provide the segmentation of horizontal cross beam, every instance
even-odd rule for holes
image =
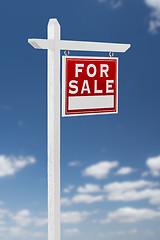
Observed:
[[[122,44],[112,43],[96,42],[78,41],[72,41],[60,40],[55,43],[54,40],[48,39],[29,39],[28,41],[34,48],[39,49],[47,49],[54,50],[54,47],[59,48],[59,50],[65,50],[84,51],[88,51],[107,52],[119,52],[123,53],[127,51],[131,46],[130,44]]]

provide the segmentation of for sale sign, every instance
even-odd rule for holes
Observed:
[[[118,58],[114,58],[82,57],[75,57],[63,56],[62,74],[62,94],[63,98],[62,105],[62,116],[92,115],[95,114],[109,114],[118,112]]]

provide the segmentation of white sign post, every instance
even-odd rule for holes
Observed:
[[[60,50],[92,51],[109,52],[126,52],[130,48],[130,44],[121,44],[93,42],[71,41],[60,40],[60,26],[57,19],[50,19],[48,26],[48,39],[29,39],[28,41],[34,48],[39,49],[48,49],[48,94],[47,92],[48,100],[48,163],[48,240],[60,240]]]

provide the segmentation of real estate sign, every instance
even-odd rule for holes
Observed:
[[[66,116],[86,115],[116,113],[118,112],[118,58],[114,58],[112,57],[108,58],[102,57],[75,57],[63,56],[62,75],[62,93],[63,97],[62,104],[62,116]]]

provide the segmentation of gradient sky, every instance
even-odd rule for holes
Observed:
[[[159,240],[160,234],[159,224],[160,220],[160,143],[159,139],[160,133],[159,125],[160,121],[160,96],[159,92],[160,86],[159,68],[160,42],[160,0],[136,0],[132,1],[124,0],[49,0],[43,1],[39,0],[6,0],[1,2],[0,15],[1,42],[0,65],[0,240],[37,240],[47,240],[47,169],[46,146],[46,98],[47,54],[45,50],[35,50],[27,42],[27,38],[46,38],[46,31],[49,18],[57,18],[62,27],[62,39],[108,42],[127,43],[133,44],[131,49],[124,54],[116,53],[114,57],[119,57],[119,113],[115,115],[85,116],[61,119],[61,168],[62,228],[61,239],[65,240],[70,239],[78,240],[82,239],[143,240]],[[108,53],[84,52],[77,52],[71,51],[69,56],[108,56]],[[62,50],[61,55],[65,55]]]

